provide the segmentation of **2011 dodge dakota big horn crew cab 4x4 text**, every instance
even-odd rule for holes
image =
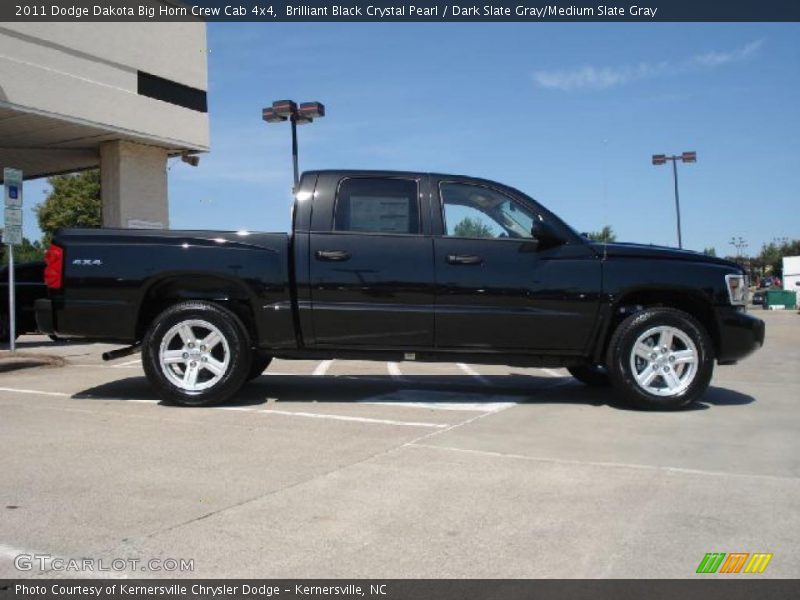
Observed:
[[[508,186],[470,177],[401,172],[321,171],[304,173],[297,187],[291,234],[210,231],[60,230],[48,252],[45,276],[50,297],[37,302],[37,320],[42,331],[140,345],[146,376],[165,400],[186,405],[202,405],[229,400],[246,381],[259,375],[273,358],[454,361],[529,366],[566,367],[578,379],[592,386],[612,383],[625,400],[640,407],[674,409],[700,398],[709,384],[714,364],[732,364],[764,344],[764,323],[745,312],[747,288],[744,272],[736,264],[696,253],[643,245],[603,244],[587,240],[530,197]]]

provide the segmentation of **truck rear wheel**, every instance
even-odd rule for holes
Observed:
[[[689,314],[670,308],[650,308],[630,316],[620,324],[612,337],[608,350],[607,361],[611,382],[627,403],[639,408],[659,410],[673,410],[682,408],[697,400],[705,393],[713,373],[713,348],[708,334],[702,325]]]
[[[146,375],[151,384],[165,401],[186,406],[202,406],[220,403],[230,399],[245,383],[251,367],[250,347],[246,330],[236,315],[223,307],[209,302],[189,301],[174,305],[167,309],[154,320],[144,339],[143,346],[143,364]]]

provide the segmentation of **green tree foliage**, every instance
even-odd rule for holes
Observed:
[[[36,210],[39,226],[43,233],[43,246],[48,246],[56,229],[64,227],[74,227],[97,228],[102,225],[102,208],[100,192],[100,174],[98,170],[90,170],[74,174],[56,176],[48,178],[48,182],[52,188],[45,201],[37,206]]]
[[[782,260],[784,256],[800,256],[800,238],[793,240],[786,240],[779,243],[774,242],[763,245],[756,262],[761,268],[764,273],[768,273],[775,275],[782,276]]]
[[[15,264],[21,264],[19,263],[38,261],[43,259],[45,249],[42,244],[38,241],[31,242],[28,238],[23,238],[22,244],[14,247],[14,256]],[[8,263],[8,257],[7,246],[4,244],[0,250],[0,255],[2,255],[2,259],[0,262],[5,267]]]
[[[702,253],[708,256],[715,257],[717,256],[716,251],[714,247],[705,247]]]
[[[476,219],[466,217],[454,226],[454,235],[460,237],[483,238],[493,238],[494,236],[490,227]]]
[[[609,243],[617,241],[617,237],[613,230],[612,226],[606,225],[600,231],[590,232],[587,237],[592,240],[597,241]]]

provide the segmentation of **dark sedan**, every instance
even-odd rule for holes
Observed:
[[[16,335],[37,331],[34,309],[35,300],[47,297],[47,289],[43,281],[44,263],[40,261],[19,264],[15,265],[16,313]],[[3,267],[0,271],[0,343],[8,342],[9,337],[9,320],[8,267]]]

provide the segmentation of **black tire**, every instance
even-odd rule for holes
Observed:
[[[579,365],[566,368],[573,377],[586,385],[592,387],[609,387],[611,383],[607,368],[603,365]]]
[[[668,308],[649,308],[632,315],[623,321],[614,332],[608,348],[607,361],[611,382],[627,404],[637,408],[656,410],[676,410],[687,406],[698,399],[705,393],[713,374],[714,352],[710,338],[704,327],[692,316],[679,310]],[[634,346],[640,338],[652,331],[656,332],[648,341],[662,340],[659,330],[673,332],[668,351],[663,351],[664,346],[645,344],[635,352]],[[695,355],[690,365],[677,363],[683,358],[680,353]],[[637,373],[645,381],[650,377],[652,385],[640,385],[636,378]],[[641,357],[642,349],[646,350],[645,357]]]
[[[231,311],[214,303],[199,301],[186,301],[169,307],[154,320],[145,336],[142,346],[142,360],[146,376],[159,395],[164,401],[185,406],[205,406],[225,402],[238,392],[247,379],[251,364],[251,354],[248,334],[240,319]],[[203,342],[207,340],[210,346],[207,352]],[[166,360],[175,361],[175,364],[166,364]],[[187,326],[189,335],[184,336]]]
[[[251,367],[247,379],[248,381],[259,377],[271,363],[273,357],[261,350],[254,350],[252,353],[252,358]]]

